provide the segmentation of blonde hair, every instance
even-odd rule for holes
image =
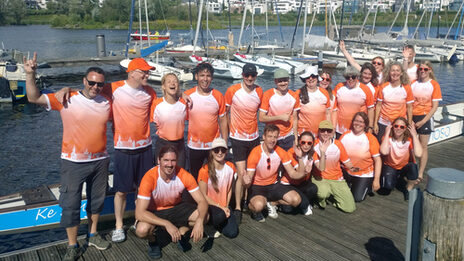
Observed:
[[[176,74],[172,73],[166,73],[168,74],[164,74],[161,79],[161,85],[164,86],[165,83],[168,76],[174,76],[177,81],[178,84],[178,86],[180,82]],[[181,96],[181,92],[179,87],[176,95],[178,96],[176,97],[180,97]],[[166,91],[162,88],[163,93],[164,97],[166,95]]]
[[[417,69],[417,76],[418,82],[420,78],[419,77],[420,69],[419,71],[420,65],[426,65],[430,70],[430,75],[429,77],[435,81],[437,81],[435,75],[434,76],[434,71],[432,65],[433,64],[429,61],[424,61],[419,63],[419,67]]]
[[[392,61],[394,62],[389,62],[385,68],[384,67],[383,76],[382,82],[391,82],[391,78],[390,75],[391,69],[393,66],[397,66],[400,68],[401,72],[401,74],[400,81],[402,85],[410,84],[410,80],[408,76],[401,63],[397,61]]]

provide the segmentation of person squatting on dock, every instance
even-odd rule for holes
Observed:
[[[104,95],[102,91],[105,80],[105,74],[103,70],[97,67],[91,67],[87,70],[83,79],[84,88],[79,91],[72,91],[69,95],[69,102],[65,107],[56,99],[55,94],[41,94],[35,84],[35,75],[37,67],[37,54],[34,52],[33,60],[23,60],[26,76],[26,89],[29,102],[44,106],[48,110],[56,110],[60,112],[63,125],[63,135],[61,159],[60,184],[60,190],[59,204],[62,209],[60,225],[66,228],[68,240],[68,246],[63,260],[75,260],[81,255],[81,249],[78,244],[77,239],[78,227],[80,223],[80,213],[83,183],[86,183],[87,204],[86,209],[88,217],[88,231],[87,238],[89,246],[94,246],[100,250],[105,250],[111,245],[98,234],[97,229],[99,215],[102,210],[107,188],[109,159],[106,147],[106,137],[107,123],[111,117],[111,99]]]
[[[207,221],[208,204],[193,176],[185,170],[177,165],[177,150],[173,145],[168,145],[160,148],[158,159],[159,165],[152,168],[144,175],[139,187],[135,214],[136,222],[136,235],[141,238],[146,238],[148,241],[148,255],[152,258],[161,258],[162,254],[157,233],[155,235],[155,227],[161,227],[165,229],[173,242],[177,242],[180,250],[187,251],[191,247],[188,242],[191,237],[195,243],[203,238],[204,225]],[[192,197],[196,204],[182,200],[182,193],[186,189]],[[187,233],[191,227],[192,229],[191,234]]]

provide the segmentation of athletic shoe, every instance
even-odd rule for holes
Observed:
[[[257,213],[251,212],[251,218],[258,222],[262,223],[265,222],[265,219],[262,213],[260,212]]]
[[[266,204],[268,211],[268,216],[274,219],[278,218],[278,215],[276,206],[273,205],[268,202]]]
[[[232,214],[233,214],[235,218],[238,225],[240,225],[242,220],[242,212],[239,210],[235,209]]]
[[[93,236],[88,238],[88,244],[89,246],[93,246],[99,250],[105,250],[109,248],[110,244],[109,242],[104,239],[97,233],[96,232]]]
[[[112,242],[118,243],[122,242],[126,240],[126,237],[124,229],[120,228],[122,229],[117,229],[113,230],[112,235]]]
[[[213,236],[215,238],[219,238],[222,234],[218,231],[216,231]]]
[[[153,259],[159,259],[163,256],[162,255],[161,249],[159,245],[156,241],[152,242],[149,241],[148,244],[148,256]]]
[[[66,253],[62,260],[65,261],[74,261],[78,259],[81,254],[81,249],[78,245],[77,247],[73,246],[68,246],[66,252]]]
[[[308,205],[308,206],[304,212],[303,212],[305,216],[308,216],[313,214],[312,208],[311,205]]]

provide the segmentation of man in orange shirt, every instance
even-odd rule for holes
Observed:
[[[289,73],[283,69],[277,69],[274,73],[274,80],[276,87],[268,90],[264,94],[262,102],[260,107],[259,118],[260,121],[267,124],[275,124],[280,130],[277,144],[285,150],[290,149],[298,138],[298,134],[293,132],[293,124],[297,124],[297,120],[296,111],[300,110],[300,100],[297,94],[291,90],[288,89],[289,85]]]
[[[50,110],[56,110],[60,112],[63,125],[63,138],[61,158],[60,191],[59,204],[62,209],[60,225],[66,228],[68,240],[68,247],[63,260],[76,260],[81,252],[77,240],[78,227],[80,223],[80,213],[83,183],[86,182],[88,202],[86,207],[89,228],[88,241],[89,246],[94,246],[101,251],[108,248],[110,244],[97,233],[97,226],[100,213],[102,211],[107,187],[109,156],[106,149],[106,126],[111,114],[111,100],[104,96],[100,95],[105,81],[104,71],[96,66],[88,69],[83,79],[84,89],[70,93],[68,106],[64,107],[57,99],[54,94],[41,94],[35,84],[35,74],[37,66],[37,56],[34,52],[33,60],[23,61],[26,74],[26,91],[29,102],[43,106]]]
[[[247,163],[247,173],[243,178],[244,184],[248,188],[248,196],[249,208],[252,212],[252,218],[259,222],[264,222],[265,220],[262,214],[262,210],[266,207],[268,208],[268,216],[274,219],[278,217],[275,204],[288,205],[295,207],[299,207],[301,202],[301,198],[298,193],[293,187],[284,185],[278,182],[278,170],[281,163],[291,178],[298,179],[303,178],[305,165],[303,159],[301,150],[297,149],[295,151],[298,157],[299,163],[297,170],[292,167],[290,158],[286,151],[276,145],[279,134],[279,128],[273,124],[265,125],[263,136],[263,143],[254,148],[249,155]]]
[[[225,97],[226,104],[229,115],[229,136],[232,146],[234,160],[237,170],[237,177],[235,185],[235,209],[233,213],[238,223],[241,224],[241,203],[243,195],[243,177],[246,172],[246,161],[252,149],[260,144],[259,135],[257,114],[260,106],[263,95],[263,91],[261,87],[255,84],[257,76],[257,69],[255,65],[249,63],[244,65],[242,74],[243,78],[242,82],[230,86],[226,92]]]
[[[204,223],[207,221],[206,215],[208,210],[208,204],[191,174],[176,164],[178,153],[173,145],[161,147],[158,158],[159,165],[152,168],[144,175],[139,187],[135,214],[137,222],[136,229],[136,236],[148,239],[149,244],[148,251],[148,255],[153,258],[161,258],[161,249],[154,237],[153,233],[156,226],[164,227],[170,236],[173,242],[178,242],[181,250],[185,252],[190,247],[188,243],[189,238],[186,235],[187,231],[192,228],[191,237],[196,243],[203,238]],[[181,195],[184,190],[187,190],[194,200],[195,204],[187,201],[183,201]]]
[[[189,148],[189,154],[190,172],[197,180],[198,176],[198,172],[204,163],[208,156],[213,140],[221,136],[227,143],[228,131],[228,123],[226,115],[226,110],[224,96],[217,90],[210,88],[214,72],[214,68],[208,63],[204,62],[197,65],[195,69],[195,75],[198,85],[186,91],[185,94],[190,96],[194,106],[189,111],[189,119],[187,145]]]

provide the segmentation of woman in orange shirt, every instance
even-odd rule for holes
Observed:
[[[429,61],[421,62],[417,71],[417,81],[414,81],[411,86],[414,97],[413,112],[413,119],[422,147],[422,157],[420,158],[419,173],[419,180],[422,180],[424,171],[428,160],[428,152],[427,147],[430,135],[433,131],[432,118],[438,107],[439,103],[442,99],[441,89],[434,75],[433,68]]]
[[[374,99],[374,103],[375,103],[377,99],[376,95],[378,86],[379,85],[378,74],[374,66],[370,63],[364,63],[361,68],[360,82],[368,86],[372,94]]]
[[[384,77],[384,82],[378,89],[377,101],[373,126],[373,129],[380,143],[385,132],[385,128],[393,122],[397,117],[406,117],[408,125],[412,123],[412,111],[414,100],[408,76],[399,62],[392,62],[387,65]]]
[[[330,100],[330,109],[332,109],[334,104],[334,100],[333,91],[331,86],[332,80],[332,75],[327,71],[322,71],[321,75],[320,73],[320,78],[319,87],[323,88],[324,89],[328,92]]]
[[[222,233],[225,237],[233,238],[238,235],[238,225],[235,218],[235,215],[231,215],[231,211],[229,205],[232,193],[232,184],[236,170],[234,164],[225,160],[227,152],[227,145],[225,140],[221,138],[216,138],[212,143],[212,147],[209,153],[207,162],[199,171],[198,182],[200,190],[206,199],[209,205],[209,223],[217,230],[213,237],[218,237]]]
[[[377,191],[380,187],[380,176],[382,164],[379,149],[379,144],[376,138],[372,134],[367,132],[368,131],[369,121],[366,113],[362,112],[359,112],[354,115],[351,125],[350,130],[342,135],[340,139],[341,143],[343,144],[350,159],[354,166],[356,166],[355,171],[349,170],[350,169],[344,170],[344,176],[350,188],[356,202],[363,201],[368,191]]]
[[[381,188],[386,190],[388,194],[396,185],[398,178],[402,176],[407,178],[406,190],[404,192],[405,196],[405,200],[408,200],[409,191],[413,189],[418,180],[418,173],[417,166],[414,162],[413,154],[417,157],[422,157],[422,147],[418,138],[414,125],[408,124],[406,119],[402,117],[397,117],[392,124],[386,127],[385,136],[384,136],[380,147],[380,151],[383,156],[384,162],[381,175]]]

